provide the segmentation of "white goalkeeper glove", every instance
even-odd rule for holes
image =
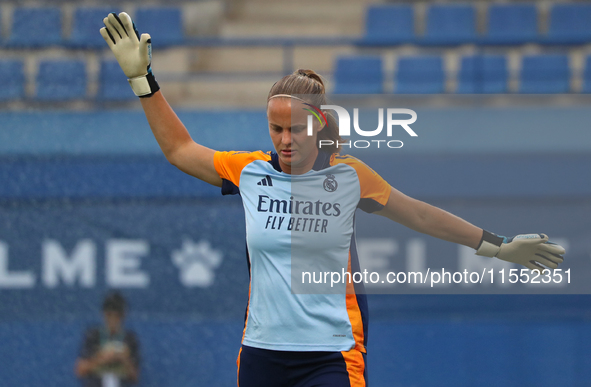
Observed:
[[[159,90],[159,86],[155,79],[151,69],[151,39],[149,34],[143,34],[140,36],[133,22],[127,13],[122,12],[118,15],[112,13],[102,20],[106,26],[100,29],[101,34],[114,54],[123,71],[128,78],[131,88],[138,97],[149,97]]]
[[[547,268],[554,269],[564,260],[565,249],[560,245],[550,242],[548,236],[544,234],[526,234],[520,235],[510,238],[499,236],[484,230],[480,244],[476,252],[477,255],[492,257],[496,257],[502,260],[522,265],[532,270],[536,270],[540,272]]]

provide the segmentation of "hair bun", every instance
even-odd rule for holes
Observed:
[[[314,80],[319,83],[322,87],[324,90],[324,83],[322,79],[319,74],[317,74],[314,70],[306,69],[299,69],[294,72],[295,76],[296,75],[304,76],[313,80]]]
[[[272,86],[267,99],[268,100],[275,95],[281,94],[292,95],[308,95],[309,97],[305,99],[310,103],[319,106],[325,103],[325,88],[323,80],[315,71],[306,69],[298,69],[292,73],[283,77]]]

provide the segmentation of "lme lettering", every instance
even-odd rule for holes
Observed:
[[[386,111],[386,133],[387,137],[392,137],[393,127],[398,126],[402,127],[411,137],[417,137],[417,135],[409,125],[415,122],[417,118],[416,112],[410,109],[396,108],[388,108]],[[374,146],[378,148],[382,145],[391,148],[400,148],[404,145],[402,141],[398,140],[385,140],[363,140],[336,142],[337,148],[348,146],[350,148],[367,148]],[[320,105],[321,110],[331,109],[335,111],[338,117],[339,127],[339,135],[342,137],[351,135],[351,121],[349,112],[343,107],[336,105]],[[378,125],[376,129],[372,130],[362,130],[359,125],[359,108],[353,109],[353,126],[356,133],[361,136],[368,137],[374,137],[379,135],[382,131],[384,127],[384,108],[378,109]],[[310,137],[313,133],[313,118],[310,114],[307,118],[307,133]],[[336,143],[332,140],[319,140],[319,148],[326,146],[331,146]],[[410,118],[399,119],[400,115],[405,116],[410,116]]]

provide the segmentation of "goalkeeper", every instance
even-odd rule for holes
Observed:
[[[307,107],[326,105],[325,86],[319,75],[310,70],[299,70],[282,78],[272,86],[268,96],[267,109],[270,137],[276,152],[217,152],[195,142],[165,99],[151,70],[151,43],[149,34],[139,35],[127,13],[109,14],[100,32],[113,52],[141,103],[153,133],[167,159],[181,171],[221,188],[223,194],[240,194],[245,208],[248,261],[251,281],[249,300],[241,349],[238,358],[238,383],[240,387],[297,385],[301,387],[318,386],[331,387],[366,386],[367,303],[362,289],[356,285],[341,294],[293,294],[290,287],[292,251],[304,251],[319,261],[337,262],[350,271],[359,270],[354,238],[354,214],[357,208],[389,218],[421,233],[474,248],[477,254],[519,264],[533,270],[555,269],[563,260],[564,248],[550,242],[545,234],[529,234],[508,238],[495,235],[443,210],[407,196],[395,189],[362,162],[351,156],[340,156],[336,147],[318,149],[318,140],[341,141],[336,120],[325,111],[325,122],[315,121],[312,136],[306,132]],[[299,203],[313,202],[305,213],[318,216],[315,228],[298,229],[299,223],[292,227],[266,227],[265,223],[273,209],[264,198],[278,202],[295,203],[293,211],[290,204],[287,218],[297,217]],[[301,182],[309,189],[297,194],[292,191],[292,182]]]

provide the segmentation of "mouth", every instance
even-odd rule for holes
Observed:
[[[284,149],[280,151],[283,156],[294,156],[292,155],[296,152],[292,149]]]

